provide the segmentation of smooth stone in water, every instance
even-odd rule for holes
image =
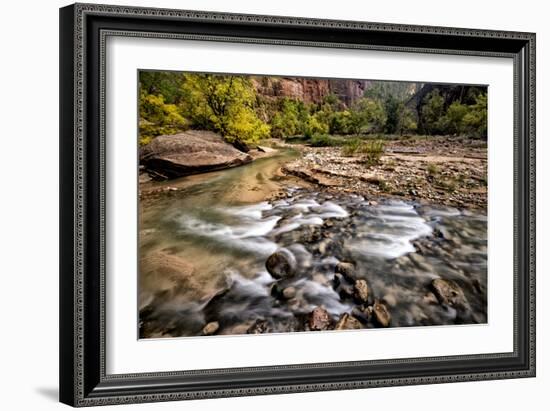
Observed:
[[[391,316],[386,306],[383,304],[379,302],[375,302],[372,309],[373,311],[375,321],[379,326],[384,327],[388,327],[390,324],[391,320]]]
[[[296,295],[296,288],[294,287],[288,287],[284,289],[283,288],[282,294],[283,298],[289,300],[295,297]]]
[[[355,318],[347,313],[344,313],[340,318],[337,323],[335,327],[335,330],[346,330],[359,329],[363,328],[362,324],[360,323],[358,319]]]
[[[248,328],[247,333],[250,334],[261,334],[269,332],[273,331],[272,330],[266,320],[258,319]]]
[[[422,299],[424,303],[430,304],[434,305],[439,303],[439,302],[436,296],[431,292],[429,292],[425,295],[424,295],[423,299]]]
[[[391,294],[387,294],[383,296],[382,301],[391,307],[395,307],[397,305],[397,301],[395,296]]]
[[[368,285],[366,281],[367,280],[360,279],[355,282],[354,287],[354,295],[357,299],[363,303],[366,303],[368,299]]]
[[[324,308],[320,307],[316,307],[310,314],[308,320],[309,329],[315,331],[327,330],[330,327],[331,321],[330,315],[328,313]]]
[[[459,308],[464,308],[466,305],[466,298],[463,291],[454,281],[439,278],[434,280],[431,282],[435,295],[441,304],[444,304],[452,307]]]
[[[353,263],[347,262],[341,262],[336,265],[336,272],[340,274],[341,274],[349,280],[354,282],[356,274],[355,266]]]
[[[280,249],[274,253],[269,256],[266,262],[266,268],[273,277],[277,279],[286,278],[294,276],[296,269],[296,260],[293,254],[289,251],[285,249]]]
[[[216,321],[212,322],[211,322],[205,325],[202,331],[203,335],[212,335],[218,331],[219,329],[219,323]]]

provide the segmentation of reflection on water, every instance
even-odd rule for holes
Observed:
[[[264,332],[301,331],[305,317],[317,306],[323,306],[336,321],[342,313],[353,313],[358,303],[347,297],[334,283],[335,267],[340,261],[353,261],[356,267],[356,278],[367,280],[370,299],[384,301],[392,315],[391,326],[405,326],[486,322],[486,216],[446,207],[431,207],[400,201],[382,201],[373,203],[354,195],[329,195],[298,187],[287,187],[285,198],[266,202],[266,193],[279,190],[276,171],[282,162],[288,161],[290,154],[259,160],[247,166],[169,182],[179,188],[176,193],[142,202],[140,248],[141,264],[139,301],[142,337],[156,337],[200,335],[205,324],[216,320],[220,326],[218,334],[243,334],[261,319]],[[440,277],[452,280],[464,290],[467,306],[460,312],[430,298],[430,281]],[[280,248],[288,250],[296,261],[297,273],[294,277],[276,282],[267,271],[265,264],[267,257]],[[279,298],[281,289],[293,289],[290,298]]]

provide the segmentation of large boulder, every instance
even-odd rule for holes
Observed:
[[[154,176],[162,178],[174,178],[186,175],[222,169],[243,165],[252,161],[252,157],[224,141],[220,135],[207,131],[190,130],[179,134],[160,136],[155,138],[147,145],[142,148],[140,154],[140,163]]]

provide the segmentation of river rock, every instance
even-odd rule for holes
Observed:
[[[191,130],[173,135],[158,136],[140,150],[140,162],[148,171],[152,171],[156,177],[175,178],[186,175],[228,168],[242,165],[252,161],[252,157],[224,141],[220,135],[209,131]]]
[[[308,243],[314,243],[318,241],[322,238],[322,231],[320,227],[315,225],[308,225],[303,227],[302,231],[300,234],[300,238],[301,242]]]
[[[335,269],[337,273],[341,274],[346,278],[351,281],[355,281],[356,273],[355,265],[353,263],[349,262],[341,262],[337,264]]]
[[[372,308],[372,311],[374,315],[374,319],[377,324],[382,327],[389,327],[391,320],[391,316],[386,306],[380,302],[376,301]]]
[[[280,249],[274,253],[270,255],[266,261],[266,268],[273,277],[277,279],[286,278],[294,276],[296,269],[296,260],[293,254],[289,251],[285,249]]]
[[[395,307],[397,304],[397,300],[394,294],[387,294],[382,297],[382,301],[386,304],[391,307]]]
[[[320,242],[318,246],[318,250],[321,255],[325,255],[332,244],[332,240],[328,239],[324,239],[324,240]]]
[[[266,320],[260,319],[258,319],[248,328],[247,333],[250,334],[260,334],[267,333],[272,331],[272,328]]]
[[[453,281],[439,278],[433,280],[431,284],[435,295],[440,303],[453,307],[458,308],[462,308],[466,306],[466,298],[462,289]]]
[[[245,142],[238,138],[233,141],[233,146],[240,151],[246,153],[248,153],[250,150],[249,146]]]
[[[431,292],[427,292],[422,299],[423,302],[427,304],[431,304],[434,305],[439,303],[439,302],[436,296]]]
[[[346,330],[359,329],[363,328],[363,327],[359,320],[355,318],[347,313],[344,313],[340,318],[335,326],[335,330]]]
[[[283,288],[282,294],[283,298],[289,300],[295,297],[296,295],[296,288],[294,287],[288,287],[284,289]]]
[[[354,288],[354,295],[356,299],[363,303],[367,303],[369,293],[368,292],[368,285],[366,281],[367,280],[362,279],[355,281]]]
[[[218,331],[219,329],[219,323],[216,321],[212,322],[210,322],[206,324],[202,330],[203,335],[207,336],[208,335],[212,335]]]
[[[320,307],[316,307],[310,314],[308,320],[309,329],[315,331],[328,330],[331,324],[331,318],[328,312],[324,308]]]

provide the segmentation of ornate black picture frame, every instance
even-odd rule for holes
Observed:
[[[528,377],[535,377],[535,34],[530,33],[326,20],[83,4],[76,4],[60,9],[60,235],[60,401],[75,406],[83,406],[314,391]],[[289,45],[512,58],[514,63],[514,352],[475,355],[364,361],[224,369],[201,371],[187,370],[126,375],[108,375],[105,370],[105,230],[105,113],[104,109],[105,65],[105,39],[109,36],[128,36],[285,45]]]

